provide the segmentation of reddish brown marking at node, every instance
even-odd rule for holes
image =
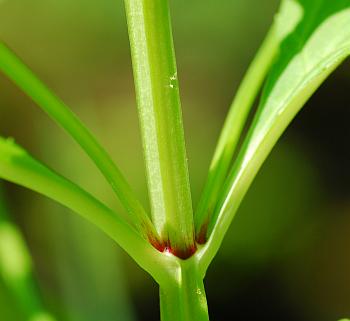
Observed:
[[[206,221],[201,227],[201,228],[196,238],[197,243],[202,245],[206,243],[207,239],[208,223],[208,221]]]
[[[172,254],[178,257],[179,258],[184,260],[189,258],[196,252],[197,248],[195,244],[193,244],[190,248],[184,249],[170,249]]]
[[[194,244],[189,248],[185,249],[181,249],[173,248],[170,243],[169,241],[165,241],[161,242],[154,238],[155,237],[148,236],[149,240],[149,241],[154,248],[155,248],[160,252],[165,253],[169,253],[181,259],[187,259],[193,255],[196,251],[197,249],[195,244]]]
[[[163,252],[165,248],[165,244],[160,241],[153,235],[148,235],[148,239],[150,244],[160,252]]]

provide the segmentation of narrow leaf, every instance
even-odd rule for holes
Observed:
[[[91,195],[73,183],[48,168],[34,159],[23,149],[17,145],[11,140],[6,140],[0,137],[0,178],[4,179],[25,187],[42,194],[52,199],[74,211],[98,227],[115,241],[142,267],[157,279],[157,274],[165,274],[162,270],[162,264],[165,260],[161,260],[162,254],[154,248],[138,234],[136,230],[127,223],[122,218]]]
[[[293,32],[286,37],[281,44],[281,51],[278,59],[270,72],[257,113],[237,159],[232,168],[223,190],[222,196],[215,211],[214,218],[210,223],[209,229],[210,237],[205,266],[214,257],[231,222],[242,200],[259,169],[283,132],[291,121],[309,98],[329,75],[350,53],[350,0],[294,0],[289,2],[294,4],[302,14],[302,18]]]
[[[217,203],[222,186],[228,174],[229,169],[246,121],[252,106],[268,71],[279,49],[279,45],[281,41],[296,25],[300,17],[300,10],[294,5],[292,1],[283,1],[282,5],[268,34],[240,85],[236,95],[232,103],[223,128],[211,163],[208,175],[196,212],[195,218],[196,234],[198,243],[205,243],[208,225]]]
[[[129,214],[134,225],[142,234],[147,239],[148,234],[156,235],[152,224],[148,216],[129,185],[109,155],[97,141],[95,138],[74,113],[57,97],[50,91],[16,55],[4,44],[0,42],[0,70],[3,72],[55,121],[64,128],[83,149],[89,156],[100,170],[110,184]]]

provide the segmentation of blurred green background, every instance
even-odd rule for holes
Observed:
[[[349,143],[350,133],[350,65],[348,60],[331,77],[314,96],[287,131],[261,170],[232,225],[219,254],[208,271],[206,284],[211,320],[253,321],[257,320],[328,321],[350,315],[350,155]],[[0,5],[0,36],[86,123],[113,156],[146,206],[147,194],[136,110],[125,16],[122,0],[1,0]],[[38,288],[48,309],[62,321],[112,321],[159,320],[158,289],[152,280],[141,270],[110,240],[92,226],[62,207],[36,194],[10,184],[4,184],[4,190],[8,211],[21,229],[33,257],[34,271]],[[171,6],[194,204],[196,204],[225,114],[241,78],[270,25],[278,5],[278,0],[191,0],[173,0]],[[0,74],[0,135],[13,137],[36,157],[81,185],[116,209],[121,210],[110,189],[93,165],[76,144],[8,80]],[[19,321],[26,320],[8,290],[4,280],[0,278],[0,321]]]

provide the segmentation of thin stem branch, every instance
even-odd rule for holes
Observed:
[[[128,24],[139,117],[143,143],[153,221],[166,246],[170,248],[176,255],[185,257],[191,255],[195,248],[192,206],[183,128],[176,66],[169,12],[168,0],[125,0],[126,13]]]
[[[25,187],[42,194],[52,199],[74,211],[98,227],[120,245],[139,265],[153,276],[158,282],[163,279],[168,272],[165,266],[171,268],[172,264],[171,259],[166,257],[140,236],[136,230],[123,220],[124,219],[88,193],[75,184],[51,170],[31,157],[26,151],[11,141],[0,138],[0,178],[4,179]]]
[[[243,79],[235,97],[232,103],[223,128],[211,163],[208,176],[195,214],[196,237],[199,243],[204,243],[210,233],[208,226],[213,218],[213,213],[225,180],[232,162],[232,158],[235,152],[245,124],[250,111],[256,97],[261,87],[267,73],[278,51],[278,42],[273,30],[271,30],[262,45]]]
[[[133,224],[145,238],[152,237],[156,235],[153,225],[141,204],[120,171],[112,160],[109,155],[85,126],[74,113],[39,80],[33,73],[4,43],[0,42],[0,70],[6,75],[55,121],[64,128],[83,149],[89,156],[100,170],[110,184],[129,214]]]

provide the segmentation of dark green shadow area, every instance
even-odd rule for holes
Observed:
[[[5,201],[3,195],[3,188],[1,184],[1,180],[0,182],[0,222],[7,218],[7,209],[5,205]]]

